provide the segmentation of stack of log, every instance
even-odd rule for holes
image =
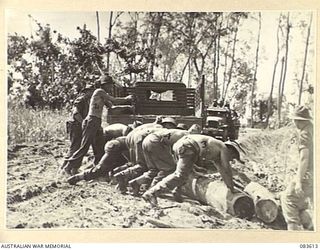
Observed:
[[[256,182],[250,182],[243,185],[242,183],[235,180],[235,188],[238,192],[231,193],[222,180],[214,178],[214,179],[204,176],[199,176],[194,174],[190,176],[182,191],[185,195],[217,209],[223,212],[226,212],[236,217],[250,219],[255,216],[266,223],[272,223],[277,218],[279,210],[279,205],[271,192]]]

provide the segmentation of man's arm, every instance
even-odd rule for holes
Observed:
[[[105,97],[106,101],[110,102],[115,105],[127,104],[129,102],[133,99],[132,95],[129,95],[125,97],[118,97],[116,98],[112,96],[107,93],[107,97],[106,99]]]
[[[310,155],[309,149],[305,148],[304,148],[300,150],[300,162],[297,173],[298,178],[301,182],[308,169],[309,163],[309,153]]]
[[[232,170],[229,162],[229,158],[226,152],[224,150],[221,152],[221,156],[220,163],[216,161],[216,165],[215,165],[222,177],[222,178],[226,185],[231,191],[232,193],[234,190],[234,185],[232,175]]]

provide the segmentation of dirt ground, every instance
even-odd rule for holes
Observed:
[[[68,141],[56,139],[46,143],[10,145],[8,149],[7,180],[7,228],[151,228],[158,227],[191,228],[222,229],[285,229],[285,225],[281,219],[271,225],[265,224],[255,218],[248,220],[236,218],[186,197],[182,203],[177,203],[168,195],[159,199],[160,208],[153,208],[141,198],[128,195],[121,195],[115,188],[115,184],[102,180],[91,182],[80,182],[75,186],[71,186],[63,180],[56,183],[56,175],[57,167],[61,165],[68,146]],[[284,189],[284,183],[285,177],[290,175],[298,159],[296,142],[291,129],[288,128],[271,132],[255,130],[242,131],[240,140],[247,153],[243,158],[246,163],[245,166],[235,165],[234,167],[244,172],[254,181],[258,182],[266,187],[271,191],[277,193]],[[84,160],[83,168],[91,162],[88,156]]]

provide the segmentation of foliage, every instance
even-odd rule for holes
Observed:
[[[249,91],[254,81],[254,60],[253,56],[255,49],[251,40],[255,41],[256,37],[244,39],[240,37],[241,32],[247,33],[252,27],[252,22],[257,22],[254,13],[240,12],[119,12],[114,19],[110,18],[112,25],[107,39],[101,44],[97,38],[86,26],[78,27],[79,37],[71,39],[54,30],[47,24],[42,24],[30,17],[37,26],[34,36],[26,37],[16,34],[8,34],[7,60],[8,64],[8,92],[10,101],[33,107],[34,109],[48,107],[52,109],[59,109],[70,106],[80,90],[88,83],[92,83],[102,73],[110,72],[117,83],[129,86],[138,80],[181,81],[192,87],[197,87],[202,75],[206,75],[207,105],[215,98],[223,96],[228,101],[232,101],[236,110],[244,115]],[[305,89],[306,93],[313,94],[313,88],[306,79]],[[298,27],[302,31],[308,27],[302,20]],[[280,21],[283,33],[284,19],[283,15]],[[283,46],[283,36],[281,36],[281,49]],[[310,75],[312,70],[310,65],[308,69]],[[256,103],[259,97],[254,96]],[[252,35],[256,30],[250,30]]]
[[[65,122],[68,116],[68,110],[64,109],[60,110],[40,109],[30,109],[23,106],[15,105],[9,102],[8,109],[8,140],[9,144],[27,143],[32,142],[45,141],[49,141],[53,139],[66,139],[66,129]]]

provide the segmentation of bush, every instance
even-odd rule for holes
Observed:
[[[65,109],[61,110],[39,109],[30,109],[25,107],[21,105],[13,105],[12,103],[8,103],[8,144],[10,145],[20,143],[26,143],[43,141],[45,142],[56,139],[67,139],[66,128],[65,123],[69,116],[69,112]]]

